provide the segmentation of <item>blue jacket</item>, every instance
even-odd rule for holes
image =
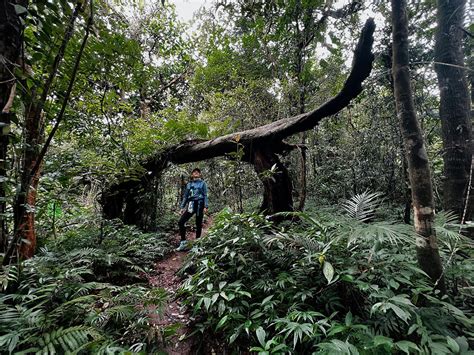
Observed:
[[[190,201],[195,201],[204,200],[204,208],[208,208],[207,184],[201,179],[197,179],[190,182],[186,185],[186,189],[183,196],[183,199],[180,205],[180,208],[185,208],[186,204]]]

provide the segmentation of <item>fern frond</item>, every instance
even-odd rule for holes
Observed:
[[[393,245],[402,244],[412,244],[415,240],[413,228],[409,225],[384,221],[383,221],[370,224],[360,223],[353,226],[349,232],[348,241],[348,245],[359,242],[367,242],[373,244],[374,242],[378,242],[382,244],[388,243]]]
[[[146,271],[141,267],[137,265],[129,265],[129,269],[136,272],[137,273],[146,273]]]
[[[86,247],[86,248],[77,249],[72,251],[68,253],[68,256],[72,258],[94,257],[96,257],[100,256],[103,252],[99,249],[90,247]]]
[[[64,352],[68,353],[72,352],[77,353],[81,350],[86,348],[90,344],[98,340],[101,336],[97,331],[92,328],[83,326],[77,326],[64,329],[60,328],[49,333],[42,334],[42,335],[38,340],[39,349],[38,351],[43,354],[52,354]]]
[[[89,293],[93,290],[99,290],[105,287],[106,287],[107,284],[95,282],[87,282],[89,283],[84,283],[80,285],[80,286],[76,291],[72,298],[74,298],[87,295]]]
[[[90,304],[94,302],[98,297],[97,295],[87,295],[79,297],[78,297],[71,300],[63,303],[52,311],[50,312],[49,316],[53,318],[57,318],[62,316],[70,307],[83,304]]]
[[[434,222],[436,226],[444,226],[458,223],[459,219],[459,217],[455,212],[451,211],[441,211],[436,213]]]
[[[345,200],[341,207],[347,212],[349,216],[362,222],[366,222],[372,219],[374,215],[376,208],[381,204],[382,200],[382,193],[378,192],[370,193],[369,191],[365,191],[364,193],[358,194],[347,200]]]
[[[15,265],[9,265],[7,266],[1,266],[0,273],[0,282],[1,288],[2,290],[6,290],[8,286],[11,282],[15,283],[18,282],[19,273],[18,271],[18,267]]]
[[[290,236],[284,233],[276,232],[275,234],[268,236],[268,235],[263,238],[264,242],[268,247],[275,243],[279,244],[280,249],[282,249],[286,246],[287,247],[298,248],[302,248],[312,253],[320,251],[324,247],[324,243],[322,243],[310,236],[304,235],[296,235]]]
[[[19,309],[2,303],[0,303],[0,329],[4,328],[7,329],[10,324],[14,324],[18,319],[19,318],[21,313]],[[0,302],[4,299],[3,297],[0,301]]]
[[[44,325],[46,316],[45,313],[44,309],[40,308],[41,309],[33,309],[27,310],[21,315],[25,322],[28,326],[40,328]]]
[[[460,233],[464,229],[468,227],[465,225],[460,225],[458,217],[453,211],[442,211],[437,213],[435,217],[435,229],[437,237],[443,242],[445,243],[462,241],[467,244],[472,243],[470,239]]]

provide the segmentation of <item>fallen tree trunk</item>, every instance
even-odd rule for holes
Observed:
[[[111,186],[102,196],[101,201],[105,218],[123,218],[127,199],[138,197],[138,190],[152,179],[158,176],[170,164],[181,164],[205,160],[234,153],[238,148],[243,150],[242,160],[254,165],[255,169],[261,178],[264,188],[264,199],[261,208],[268,214],[293,210],[292,193],[292,186],[286,169],[280,161],[277,154],[282,154],[296,147],[285,143],[284,140],[292,135],[312,129],[323,119],[339,112],[361,93],[363,81],[370,75],[374,58],[372,51],[373,37],[375,26],[373,19],[369,19],[365,24],[355,50],[351,71],[341,91],[334,97],[315,110],[295,116],[279,120],[256,128],[229,134],[209,140],[194,140],[186,141],[163,150],[150,159],[142,163],[145,173],[138,181],[124,181]],[[277,168],[275,179],[269,179],[260,174],[266,169],[270,169],[275,163]],[[135,207],[140,208],[139,204],[129,203]],[[144,211],[137,210],[137,215]],[[279,188],[271,185],[276,184]]]

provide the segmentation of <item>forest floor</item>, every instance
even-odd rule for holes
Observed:
[[[192,354],[193,341],[192,337],[187,337],[191,331],[189,327],[191,322],[190,316],[183,305],[182,306],[177,296],[177,291],[181,285],[181,279],[177,274],[182,266],[188,252],[181,252],[173,251],[162,260],[155,265],[155,274],[148,280],[153,287],[162,287],[167,291],[169,298],[160,318],[156,320],[156,324],[162,328],[165,327],[179,324],[179,328],[174,336],[170,340],[168,345],[164,350],[170,355],[183,355]],[[212,224],[212,217],[208,216],[205,220],[203,224],[202,236],[206,235],[209,228]],[[187,230],[187,241],[195,241],[195,229],[192,233]],[[180,240],[179,233],[175,233],[172,242],[177,246]],[[192,218],[189,224],[194,223]]]

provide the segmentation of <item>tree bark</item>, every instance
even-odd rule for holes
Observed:
[[[335,114],[347,106],[351,100],[358,96],[362,90],[362,83],[370,74],[374,57],[372,53],[373,35],[375,27],[373,19],[369,19],[363,29],[355,52],[351,71],[340,93],[315,110],[295,116],[282,119],[256,128],[229,134],[209,140],[189,140],[163,150],[150,159],[142,163],[147,179],[157,175],[171,163],[180,164],[199,161],[221,156],[227,156],[239,149],[243,150],[242,160],[253,164],[256,172],[262,172],[276,163],[281,174],[275,182],[284,188],[281,202],[274,200],[278,198],[277,191],[269,185],[273,180],[262,180],[265,192],[262,207],[268,213],[293,210],[293,204],[291,194],[287,196],[291,188],[286,180],[288,175],[286,169],[280,162],[277,155],[291,150],[297,147],[285,143],[284,139],[301,132],[314,128],[322,119]],[[102,195],[101,202],[104,207],[103,213],[106,218],[117,217],[116,213],[112,214],[111,202],[107,200],[109,196],[124,196],[145,182],[143,178],[139,181],[124,181],[114,185]],[[116,212],[122,209],[123,205],[112,209]],[[117,197],[112,198],[118,201]]]
[[[298,211],[303,211],[304,209],[306,199],[307,191],[307,165],[306,148],[303,144],[299,149],[300,151],[301,161],[300,184],[300,190],[301,188],[299,199],[298,207]],[[302,141],[304,145],[305,139],[306,137],[303,137]]]
[[[21,173],[20,188],[18,192],[13,205],[14,217],[14,230],[21,242],[19,248],[19,253],[22,259],[30,258],[34,255],[36,248],[35,211],[36,204],[37,190],[42,169],[42,157],[40,157],[40,144],[42,144],[44,139],[44,108],[60,65],[63,59],[67,45],[71,38],[74,32],[74,25],[82,6],[82,2],[77,2],[66,28],[64,36],[53,63],[52,68],[45,83],[40,96],[38,97],[34,89],[31,95],[31,101],[28,105],[25,115],[24,132],[24,151],[21,163]]]
[[[9,1],[5,0],[0,3],[0,180],[0,252],[6,251],[8,239],[7,232],[6,209],[6,178],[8,170],[7,165],[7,154],[9,142],[10,122],[10,110],[15,95],[16,79],[14,75],[15,65],[19,62],[21,51],[21,35],[23,26],[20,19],[15,10],[16,1]]]
[[[440,290],[444,291],[445,288],[441,261],[438,249],[436,236],[433,224],[434,216],[434,204],[433,193],[429,163],[420,126],[416,116],[410,80],[408,45],[408,21],[406,9],[406,0],[391,0],[392,6],[392,20],[393,60],[392,69],[397,113],[400,121],[407,160],[414,212],[414,223],[417,234],[416,243],[418,262],[422,270],[427,273]]]
[[[287,169],[281,162],[277,155],[271,150],[271,149],[261,148],[253,152],[253,157],[251,161],[257,174],[258,174],[264,186],[263,201],[260,209],[268,215],[272,215],[279,212],[293,211],[292,188],[291,180]]]
[[[21,236],[22,242],[19,249],[21,258],[30,258],[34,255],[36,248],[35,211],[37,192],[41,170],[41,165],[31,177],[30,175],[37,162],[38,156],[43,138],[42,128],[43,124],[43,114],[38,114],[39,107],[31,104],[29,109],[25,118],[25,141],[24,156],[22,162],[22,190],[27,195],[22,198],[17,198],[14,205],[15,229]],[[19,201],[25,201],[27,208],[22,208],[18,205]],[[28,182],[29,188],[24,187]]]
[[[467,80],[467,72],[464,66],[464,56],[462,43],[463,35],[462,31],[466,0],[437,0],[437,15],[438,25],[436,33],[435,56],[435,70],[437,74],[440,93],[440,101],[439,112],[442,129],[444,170],[443,209],[454,211],[461,219],[465,205],[469,206],[465,218],[471,221],[474,199],[471,195],[470,201],[464,201],[468,185],[471,162],[472,149],[471,145],[472,137],[472,125],[470,117],[470,101]]]

